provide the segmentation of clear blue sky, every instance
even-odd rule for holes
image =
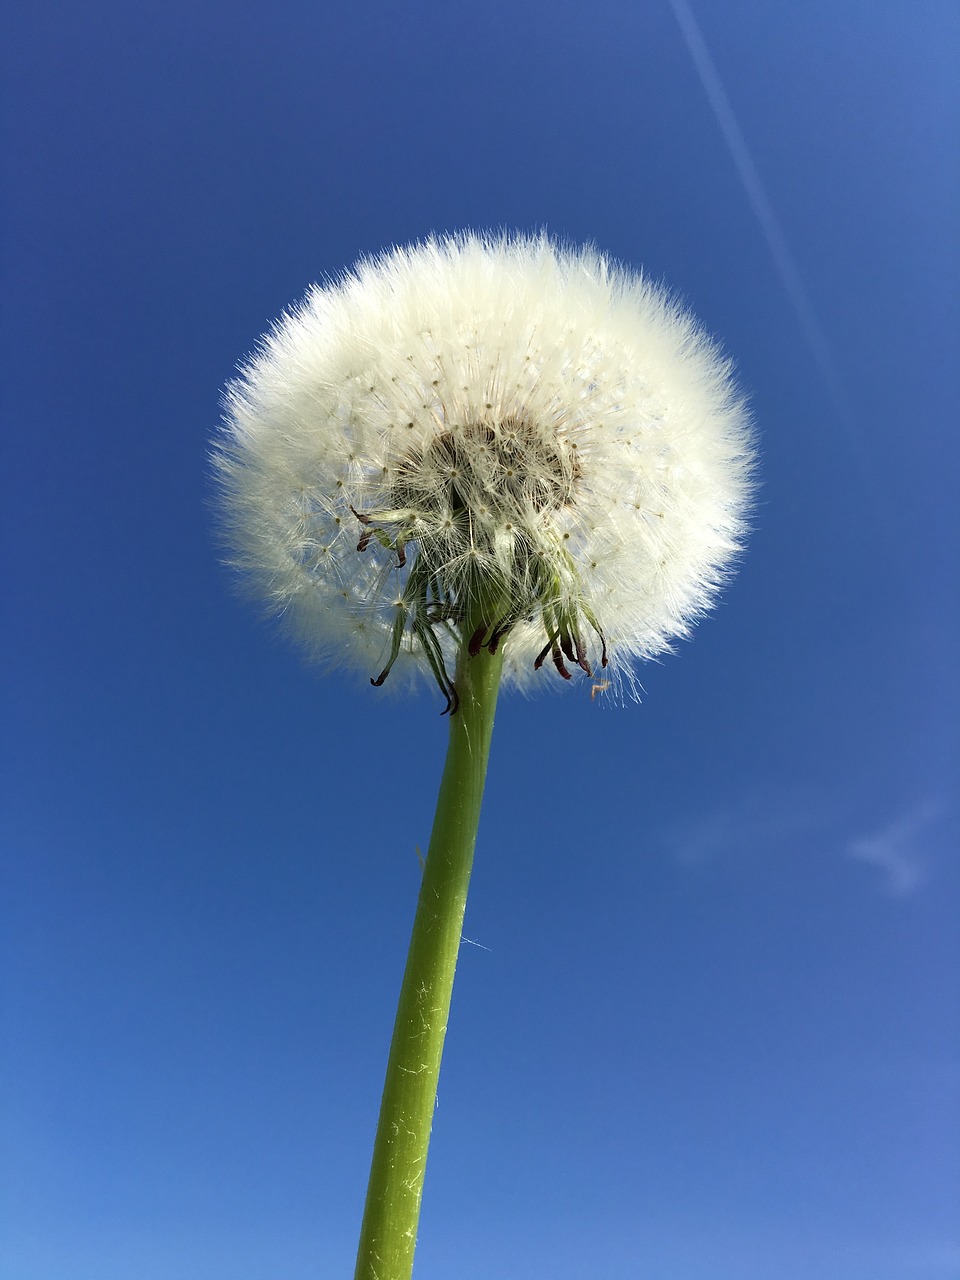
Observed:
[[[800,5],[692,0],[717,80],[695,61],[670,2],[257,3],[56,1],[10,7],[3,32],[5,149],[2,230],[3,735],[0,1278],[10,1280],[330,1280],[351,1275],[385,1055],[446,733],[433,690],[406,702],[359,681],[314,673],[234,594],[213,542],[207,452],[222,385],[271,319],[314,281],[383,246],[461,227],[546,229],[599,247],[673,285],[734,356],[762,435],[761,489],[748,556],[719,608],[675,655],[643,671],[643,704],[605,709],[581,688],[501,704],[458,980],[428,1172],[416,1280],[957,1280],[960,1275],[960,990],[955,496],[958,476],[957,9],[945,0],[810,0]]]

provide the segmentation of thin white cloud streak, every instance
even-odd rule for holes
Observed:
[[[776,270],[838,419],[845,432],[852,455],[875,511],[876,522],[885,537],[888,555],[904,569],[898,542],[885,515],[891,508],[873,463],[832,353],[831,345],[824,333],[794,257],[789,246],[693,12],[686,0],[668,0],[714,116],[770,253]]]
[[[686,0],[669,0],[691,58],[773,260],[776,269],[822,377],[835,401],[839,411],[848,417],[849,412],[839,375],[831,351],[782,230],[696,20]]]

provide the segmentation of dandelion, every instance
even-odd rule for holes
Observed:
[[[589,249],[568,250],[545,238],[464,236],[430,240],[362,262],[339,281],[314,289],[274,327],[227,393],[225,421],[215,455],[235,565],[316,661],[345,663],[368,674],[374,685],[423,676],[437,684],[450,717],[450,741],[390,1054],[356,1274],[359,1280],[405,1280],[411,1273],[427,1146],[499,684],[527,689],[581,677],[591,694],[634,689],[636,664],[668,649],[711,605],[742,544],[752,453],[747,416],[727,362],[693,319],[665,291]]]

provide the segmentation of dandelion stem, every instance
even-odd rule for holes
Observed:
[[[455,683],[459,699],[458,710],[450,717],[450,738],[401,991],[387,1068],[354,1280],[409,1280],[412,1270],[424,1176],[442,1054],[477,831],[503,656],[484,650],[471,657],[466,641],[461,648]]]

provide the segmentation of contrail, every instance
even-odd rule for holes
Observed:
[[[693,13],[686,0],[669,0],[692,60],[772,257],[782,284],[795,311],[802,331],[824,380],[844,412],[848,412],[838,373],[812,304],[734,114],[732,107]]]
[[[889,523],[882,513],[889,508],[883,497],[883,487],[878,480],[837,367],[798,268],[752,158],[702,34],[687,0],[668,0],[681,31],[689,53],[771,255],[778,275],[795,313],[819,374],[848,437],[848,441],[877,510],[878,520],[890,539]]]

